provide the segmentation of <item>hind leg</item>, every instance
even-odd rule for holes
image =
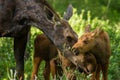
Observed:
[[[50,80],[50,62],[48,61],[46,61],[45,65],[44,74],[43,72],[44,78],[46,80]]]
[[[95,71],[92,76],[90,80],[100,80],[100,76],[101,66],[102,65],[98,64]]]
[[[42,60],[40,57],[34,57],[33,62],[33,69],[31,77],[31,80],[35,80],[35,78],[37,75],[40,64]]]
[[[14,40],[14,54],[16,62],[16,67],[17,75],[19,80],[24,80],[24,55],[27,42],[27,36],[28,34],[18,37],[15,37]]]
[[[102,80],[108,80],[107,76],[108,72],[108,65],[110,64],[104,64],[106,65],[102,65],[102,73],[103,75]]]

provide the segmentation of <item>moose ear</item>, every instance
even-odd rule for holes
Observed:
[[[91,28],[91,25],[87,25],[85,28],[84,32],[87,33],[85,32],[90,32]]]
[[[73,8],[71,4],[70,3],[63,17],[63,19],[68,20],[70,19],[73,14]]]

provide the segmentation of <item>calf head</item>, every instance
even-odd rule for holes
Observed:
[[[74,51],[75,55],[78,55],[80,53],[85,53],[90,51],[96,47],[97,43],[98,39],[99,41],[99,36],[103,31],[98,28],[93,31],[90,31],[90,26],[87,26],[85,29],[85,33],[79,38],[77,43],[74,44],[72,50]]]
[[[82,70],[79,66],[78,69],[80,72],[84,72],[85,74],[89,74],[94,72],[96,68],[97,63],[96,60],[95,56],[91,53],[83,53],[85,54],[80,54],[75,57],[78,58],[78,63],[82,65],[83,67],[83,68]]]

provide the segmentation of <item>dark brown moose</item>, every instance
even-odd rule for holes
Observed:
[[[100,80],[100,71],[102,71],[103,76],[103,80],[108,80],[107,76],[108,72],[109,59],[111,54],[110,46],[110,42],[108,34],[103,30],[99,28],[95,29],[94,31],[90,31],[90,26],[89,26],[85,29],[85,33],[79,38],[77,43],[75,43],[73,47],[73,51],[78,55],[78,54],[82,54],[88,52],[92,53],[95,57],[97,62],[97,66],[96,70],[93,75],[95,77],[91,80]]]
[[[43,61],[47,62],[45,63],[44,76],[45,80],[50,80],[50,71],[52,74],[52,76],[54,80],[60,76],[62,76],[63,73],[61,72],[63,71],[66,76],[68,80],[76,80],[76,76],[75,76],[74,72],[76,68],[76,67],[73,63],[63,56],[62,55],[60,52],[59,55],[56,47],[44,34],[40,34],[39,36],[38,34],[34,41],[34,50],[33,65],[33,69],[31,77],[31,80],[35,80],[35,78],[37,75],[41,61],[45,60]],[[86,54],[80,54],[75,57],[75,59],[76,57],[79,63],[80,61],[80,63],[85,69],[86,70],[90,73],[93,73],[95,71],[96,67],[96,60],[94,56],[92,55],[94,54],[88,53]],[[81,71],[79,72],[83,72],[83,70],[78,68]],[[55,62],[58,60],[60,60],[59,62]],[[59,63],[59,67],[58,69],[58,65]],[[66,69],[69,68],[69,70]],[[61,68],[62,66],[62,69]]]
[[[0,0],[0,36],[3,37],[13,37],[14,39],[14,54],[16,62],[16,67],[17,73],[19,80],[23,80],[24,78],[24,54],[26,46],[28,34],[29,34],[31,25],[36,26],[34,27],[38,28],[43,31],[46,35],[57,47],[64,55],[67,58],[68,53],[69,54],[74,55],[72,51],[70,49],[72,45],[71,43],[75,43],[77,40],[77,36],[75,32],[72,29],[67,21],[68,18],[69,20],[69,16],[65,15],[64,17],[65,18],[61,20],[59,16],[56,13],[45,0]],[[69,57],[70,61],[71,61],[75,64],[76,64],[74,59],[71,57]],[[71,11],[72,7],[70,6],[68,9],[68,11]],[[71,12],[67,12],[70,16],[71,16]]]

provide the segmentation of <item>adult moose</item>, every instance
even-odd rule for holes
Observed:
[[[69,58],[75,65],[76,63],[74,62],[76,62],[74,58],[68,55],[70,54],[73,55],[73,53],[74,52],[70,51],[70,48],[73,44],[70,43],[74,43],[77,41],[77,37],[75,32],[72,29],[69,24],[66,20],[61,20],[59,16],[56,13],[49,5],[45,0],[0,0],[0,36],[3,37],[13,37],[14,39],[14,52],[16,63],[16,68],[19,80],[23,80],[24,78],[24,54],[26,46],[27,41],[27,37],[29,33],[31,24],[32,25],[35,26],[44,32],[49,38],[57,47],[64,55],[66,57],[68,57],[69,56]],[[69,17],[68,16],[64,16],[64,19],[69,19]],[[68,11],[70,11],[71,7],[70,7]],[[68,13],[70,12],[66,12]]]
[[[94,31],[90,31],[90,26],[89,26],[85,29],[85,33],[79,38],[77,43],[75,45],[74,43],[73,50],[77,55],[80,54],[88,52],[92,53],[95,57],[97,62],[97,66],[96,70],[93,75],[93,79],[91,80],[100,80],[100,71],[102,71],[103,76],[103,80],[108,80],[107,76],[108,72],[109,59],[111,54],[110,46],[110,42],[108,34],[103,30],[99,28],[95,29]]]

